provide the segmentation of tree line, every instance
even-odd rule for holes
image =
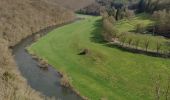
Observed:
[[[105,41],[112,42],[116,42],[123,47],[127,47],[136,49],[137,50],[142,49],[146,51],[147,53],[148,49],[158,53],[163,52],[167,53],[167,55],[170,51],[166,43],[167,43],[166,39],[162,38],[154,38],[156,37],[140,34],[135,34],[130,32],[126,32],[120,33],[116,27],[115,28],[116,18],[112,16],[114,15],[109,14],[109,13],[106,9],[102,9],[101,12],[101,14],[103,18],[103,30],[104,30],[103,34],[102,34],[105,40]],[[141,32],[141,31],[145,30],[143,25],[137,24],[135,31],[137,32]],[[161,51],[161,49],[163,49],[166,51]]]

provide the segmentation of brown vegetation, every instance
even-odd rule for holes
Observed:
[[[90,5],[82,9],[81,9],[78,11],[77,12],[81,14],[95,15],[100,15],[100,5],[98,3],[94,3]]]
[[[45,27],[54,25],[59,24],[73,20],[75,18],[73,13],[64,8],[61,7],[56,4],[49,4],[47,3],[43,0],[16,0],[18,1],[10,0],[1,0],[0,7],[0,30],[2,37],[9,41],[9,45],[12,46],[13,46],[17,43],[22,39],[33,33],[38,31],[41,29],[45,28]]]
[[[47,0],[45,1],[50,2],[60,4],[63,6],[68,9],[79,10],[79,9],[87,6],[95,2],[95,0],[63,0],[65,1],[61,0]]]
[[[61,83],[62,86],[69,88],[71,88],[70,82],[68,81],[70,81],[69,77],[65,74],[62,74]]]
[[[0,100],[39,100],[43,99],[40,94],[33,90],[26,84],[26,80],[23,79],[20,74],[16,68],[16,66],[11,54],[9,50],[8,49],[7,44],[8,46],[7,41],[1,38],[0,41],[0,50],[1,54],[0,61],[0,93]]]
[[[153,17],[157,23],[155,24],[157,25],[153,26],[157,28],[153,28],[154,32],[157,34],[165,36],[170,38],[170,23],[169,25],[170,21],[169,18],[170,20],[170,11],[164,10],[158,10],[160,11],[156,11],[153,13]]]
[[[9,49],[10,46],[14,46],[24,38],[46,27],[54,25],[60,24],[71,21],[75,19],[75,16],[73,12],[65,8],[64,7],[70,6],[70,7],[74,7],[74,9],[79,9],[79,7],[86,6],[84,5],[91,3],[89,2],[83,4],[82,0],[66,0],[68,1],[55,0],[55,4],[53,0],[0,0],[0,50],[1,54],[0,61],[0,100],[40,100],[44,99],[40,94],[32,89],[28,86],[26,81],[20,74],[13,59],[13,57],[10,50]],[[74,3],[75,4],[80,5],[78,6],[73,5]],[[65,6],[61,7],[60,4]],[[86,0],[84,0],[85,3]]]

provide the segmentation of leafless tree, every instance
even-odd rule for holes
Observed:
[[[120,37],[120,41],[122,45],[123,47],[126,41],[126,36],[124,35]]]
[[[150,43],[149,39],[146,39],[144,42],[145,50],[148,51],[148,48]]]
[[[158,40],[156,44],[157,53],[159,53],[160,50],[162,45]]]
[[[129,38],[128,41],[129,46],[131,46],[131,44],[133,40],[132,38]]]

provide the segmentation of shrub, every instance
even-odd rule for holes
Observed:
[[[61,85],[65,87],[70,88],[71,86],[69,82],[69,77],[67,75],[63,74],[63,75],[60,82],[61,82]]]
[[[137,24],[136,27],[135,31],[136,29],[136,33],[142,33],[146,30],[145,29],[144,25],[140,23],[141,24]]]

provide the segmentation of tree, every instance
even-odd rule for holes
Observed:
[[[122,44],[123,47],[126,41],[126,37],[127,38],[124,32],[121,37],[120,35],[120,38],[119,39]]]
[[[156,33],[163,36],[168,37],[170,37],[170,23],[169,25],[170,21],[169,18],[170,20],[170,11],[164,10],[159,10],[161,11],[156,11],[153,13],[153,17],[156,22],[157,23],[153,26],[156,26],[155,30],[155,34]]]
[[[133,10],[129,10],[128,7],[125,7],[124,9],[125,15],[122,17],[127,18],[129,19],[135,15]]]
[[[140,0],[138,4],[138,12],[140,13],[145,11],[145,0]]]
[[[113,17],[115,16],[109,16],[108,19],[113,25],[116,21],[117,20]]]
[[[160,50],[162,45],[161,42],[157,41],[156,46],[157,53],[159,53]]]
[[[121,19],[120,16],[121,11],[120,8],[118,8],[116,14],[116,20],[120,20]]]
[[[137,24],[136,27],[136,33],[143,33],[145,30],[145,28],[143,24],[141,23],[139,24]]]
[[[131,44],[133,40],[132,38],[129,38],[128,41],[129,46],[131,46]]]
[[[105,31],[103,35],[106,41],[110,41],[113,39],[111,38],[116,38],[117,36],[118,31],[114,26],[109,20],[109,18],[105,18],[103,21],[103,27],[104,31]]]
[[[116,14],[116,11],[118,11],[114,8],[116,7],[111,7],[113,8],[108,9],[108,12],[109,16],[114,16],[115,18]]]
[[[148,38],[146,38],[144,42],[145,49],[147,52],[150,42]]]
[[[136,39],[134,44],[136,48],[137,50],[140,42],[140,40],[138,39]]]

